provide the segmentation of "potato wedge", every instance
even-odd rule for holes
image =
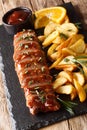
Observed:
[[[43,41],[42,45],[45,47],[50,46],[48,45],[52,44],[52,42],[58,35],[58,31],[55,31],[53,32],[47,36],[45,40]]]
[[[70,60],[66,61],[65,59],[73,59],[74,57],[75,56],[71,55],[69,56],[63,57],[65,58],[58,64],[60,65],[65,64],[63,65],[68,64],[75,64],[71,61],[73,60]]]
[[[87,93],[87,82],[83,87],[86,93]]]
[[[73,76],[72,72],[68,71],[61,71],[58,75],[62,77],[65,77],[69,82],[73,82]]]
[[[87,67],[85,66],[83,66],[84,75],[86,80],[87,80]]]
[[[70,37],[71,39],[70,44],[67,46],[69,47],[79,40],[79,39],[83,39],[84,41],[84,36],[81,34],[76,34]]]
[[[70,96],[71,96],[71,100],[74,100],[77,96],[77,92],[75,87],[74,86],[72,92]]]
[[[78,97],[79,95],[80,102],[84,102],[86,99],[86,93],[84,89],[74,77],[73,82],[74,80],[74,85],[77,91]]]
[[[67,79],[64,77],[61,76],[57,77],[58,78],[54,81],[53,85],[53,89],[59,89],[57,88],[63,85],[67,82]]]
[[[61,55],[61,52],[57,52],[59,51],[56,52],[51,55],[51,59],[53,60],[57,60]]]
[[[62,61],[63,57],[62,55],[54,62],[53,63],[49,68],[49,69],[56,68],[61,61]]]
[[[86,44],[86,48],[84,53],[87,54],[87,42]]]
[[[61,39],[60,36],[57,36],[53,41],[52,43],[60,45],[59,44],[61,43]]]
[[[62,25],[57,27],[56,29],[57,29],[59,33],[62,33],[69,37],[73,35],[78,33],[78,30],[76,26],[72,23],[66,23],[62,24]]]
[[[83,53],[85,50],[86,49],[86,45],[83,39],[80,39],[68,48],[72,49],[71,50],[77,53]]]
[[[64,48],[62,49],[62,53],[66,58],[66,56],[71,55],[76,56],[76,53],[70,49],[68,48]]]
[[[72,93],[73,92],[73,88],[74,88],[72,84],[65,84],[67,85],[63,85],[57,88],[56,91],[58,93],[63,94],[67,94],[67,95]]]
[[[55,44],[59,44],[58,45],[64,42],[66,39],[62,38],[59,34],[56,38],[56,39],[53,40],[54,45]]]
[[[54,66],[54,68],[58,69],[59,70],[69,71],[73,71],[78,67],[74,64],[62,64]]]
[[[73,72],[73,76],[78,82],[81,86],[83,86],[85,82],[85,80],[84,75],[80,72]]]
[[[71,38],[72,37],[69,38],[60,44],[60,45],[55,49],[59,51],[61,49],[68,47],[69,43],[70,45]]]
[[[44,41],[46,37],[44,35],[40,35],[39,37],[38,35],[38,39],[42,42]]]
[[[59,24],[53,23],[55,22],[50,21],[47,25],[44,30],[44,35],[47,36],[53,32],[54,30],[55,32],[55,30],[58,25]]]
[[[51,57],[51,56],[55,51],[55,50],[58,45],[56,44],[52,44],[49,48],[47,52],[47,55]]]

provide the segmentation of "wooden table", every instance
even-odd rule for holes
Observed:
[[[34,11],[42,8],[47,7],[59,5],[65,3],[70,2],[70,0],[0,0],[0,24],[2,24],[2,17],[4,13],[12,8],[19,6],[25,6],[30,8]],[[87,114],[83,115],[78,117],[63,121],[59,123],[54,124],[45,128],[40,129],[43,130],[87,130]],[[7,108],[6,98],[4,92],[4,88],[2,78],[2,74],[0,71],[0,130],[12,130],[11,128],[9,116]],[[87,0],[71,0],[71,1],[74,6],[77,13],[81,19],[82,22],[84,26],[85,30],[87,30]]]

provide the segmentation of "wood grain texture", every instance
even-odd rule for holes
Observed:
[[[34,11],[38,10],[42,8],[48,7],[55,6],[63,4],[62,0],[38,0],[34,1],[36,0],[31,0],[31,3]]]
[[[84,25],[85,29],[87,29],[87,0],[0,0],[0,25],[2,22],[2,18],[3,14],[12,8],[14,8],[18,6],[23,6],[28,7],[34,11],[38,10],[42,8],[53,6],[59,5],[63,3],[64,2],[66,3],[71,1],[74,6],[76,11],[80,18],[81,20],[82,18],[82,22]],[[74,118],[64,121],[60,122],[50,126],[40,129],[41,130],[87,130],[87,114],[85,115]],[[8,112],[6,106],[6,100],[4,92],[2,79],[1,74],[0,72],[0,100],[2,105],[0,107],[0,130],[13,130],[10,127],[9,117]]]
[[[2,17],[4,13],[3,9],[3,5],[1,1],[0,2],[0,24],[2,24]]]

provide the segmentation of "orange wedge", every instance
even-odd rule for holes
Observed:
[[[60,6],[56,7],[51,7],[42,9],[35,12],[36,19],[37,18],[44,17],[45,16],[51,20],[59,24],[63,22],[66,15],[66,9]]]

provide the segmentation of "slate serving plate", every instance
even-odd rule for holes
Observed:
[[[12,110],[13,115],[16,122],[16,130],[36,130],[42,127],[44,127],[51,124],[67,119],[83,114],[87,113],[87,101],[83,103],[80,103],[77,98],[78,106],[74,108],[75,114],[76,115],[70,115],[67,111],[62,108],[59,111],[55,112],[49,112],[44,114],[42,113],[37,114],[39,115],[33,116],[29,113],[28,107],[27,109],[25,102],[24,94],[20,86],[16,73],[14,69],[13,54],[13,36],[8,35],[5,30],[3,26],[1,24],[0,29],[0,49],[2,57],[3,57],[4,71],[6,79],[7,87],[11,96],[10,101],[13,107]],[[75,23],[80,22],[79,18],[77,16],[71,3],[67,3],[69,4],[62,5],[67,9],[68,15],[69,17],[71,22]],[[86,38],[87,34],[84,30],[85,29],[81,29],[80,32],[84,34]],[[86,41],[87,43],[87,39],[85,39]]]

